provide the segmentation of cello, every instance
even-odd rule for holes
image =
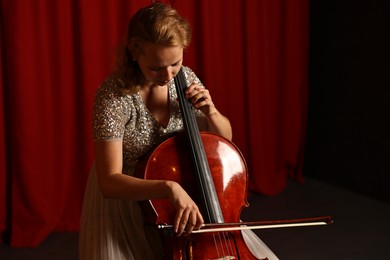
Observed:
[[[245,243],[241,230],[247,228],[264,228],[281,224],[288,225],[310,225],[311,222],[299,220],[272,222],[259,222],[249,223],[239,221],[242,209],[249,206],[247,200],[247,166],[243,156],[236,146],[228,140],[215,134],[206,132],[200,132],[193,112],[191,103],[184,97],[184,91],[187,87],[182,67],[174,79],[184,124],[184,131],[162,142],[138,167],[138,171],[143,173],[144,179],[155,179],[176,181],[181,185],[198,205],[205,221],[204,228],[194,231],[188,236],[175,237],[171,234],[173,221],[176,211],[168,199],[155,199],[144,202],[142,206],[147,223],[156,225],[161,231],[161,235],[165,245],[164,259],[258,259],[252,253]],[[315,219],[315,224],[329,221],[331,220]]]

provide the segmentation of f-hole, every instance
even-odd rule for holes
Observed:
[[[190,239],[187,241],[185,253],[186,257],[185,259],[192,260],[193,258],[193,251],[194,241],[191,239]]]

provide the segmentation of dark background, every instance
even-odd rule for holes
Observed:
[[[345,1],[330,0],[326,1],[311,1],[310,58],[308,135],[305,159],[304,174],[337,186],[387,202],[390,202],[390,90],[389,39],[390,29],[390,1],[384,0],[372,0]]]

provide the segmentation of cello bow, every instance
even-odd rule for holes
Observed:
[[[272,220],[258,221],[248,222],[226,223],[209,223],[203,224],[199,230],[193,230],[192,233],[195,234],[199,233],[216,232],[230,231],[250,229],[269,229],[278,228],[297,227],[310,226],[329,225],[334,223],[334,220],[332,216],[322,216],[320,217],[304,218],[281,220]],[[170,230],[173,228],[172,225],[157,225],[157,228],[160,229]]]

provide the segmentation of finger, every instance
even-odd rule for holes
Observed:
[[[190,84],[192,85],[188,86],[185,92],[187,93],[185,94],[191,94],[194,90],[196,88],[196,84]]]
[[[174,226],[174,232],[177,233],[178,233],[179,227],[180,227],[180,223],[182,219],[183,213],[183,212],[181,209],[180,211],[178,210],[175,217]]]
[[[186,98],[190,98],[197,94],[205,88],[198,86],[200,85],[194,84],[190,85],[186,90],[185,95],[186,93]]]
[[[206,95],[202,93],[199,93],[195,95],[192,99],[192,103],[195,104],[206,100],[207,98],[207,96]]]
[[[208,90],[207,89],[203,89],[203,90],[199,92],[196,96],[198,97],[198,101],[197,99],[198,103],[200,100],[200,102],[206,100],[207,100],[211,101],[211,97]]]
[[[208,106],[211,107],[213,103],[209,100],[208,99],[204,99],[202,100],[201,100],[193,104],[194,107],[198,109],[204,107]]]
[[[195,230],[199,230],[202,226],[204,223],[203,217],[202,216],[200,212],[198,210],[197,215],[197,222],[194,228]]]
[[[184,231],[187,225],[189,217],[189,213],[185,213],[187,212],[185,211],[182,216],[179,222],[178,229],[176,233],[178,237],[179,236],[182,235],[182,234]]]
[[[191,233],[197,223],[197,213],[196,211],[192,211],[190,214],[189,219],[187,223],[184,235],[187,236]]]

